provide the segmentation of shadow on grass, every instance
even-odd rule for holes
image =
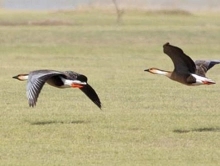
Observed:
[[[197,132],[220,132],[220,127],[205,127],[203,128],[195,128],[190,130],[186,130],[178,129],[172,131],[175,133],[182,133]]]
[[[150,14],[160,14],[175,15],[188,15],[186,16],[191,15],[192,15],[192,13],[188,11],[184,10],[178,10],[180,9],[174,10],[176,9],[172,10],[150,10],[145,13]]]
[[[58,124],[81,124],[88,123],[88,121],[79,120],[73,121],[57,121],[53,120],[55,121],[37,121],[35,122],[25,121],[32,125],[43,125]]]

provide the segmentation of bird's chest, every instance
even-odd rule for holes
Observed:
[[[170,78],[175,81],[179,82],[186,85],[190,85],[196,82],[195,78],[190,75],[191,74],[183,73],[172,73],[171,77]]]

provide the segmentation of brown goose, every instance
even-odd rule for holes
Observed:
[[[37,99],[43,86],[45,82],[52,86],[59,88],[78,88],[83,92],[100,108],[101,108],[101,103],[99,98],[97,94],[93,88],[87,83],[87,77],[81,74],[71,71],[64,71],[64,72],[52,70],[35,70],[37,71],[33,71],[28,74],[20,74],[16,76],[12,77],[21,81],[28,80],[27,86],[26,88],[26,92],[29,104],[30,107],[34,107],[36,105]]]
[[[181,83],[187,85],[206,85],[215,84],[215,82],[205,77],[206,72],[216,64],[219,64],[220,62],[219,60],[214,60],[208,61],[202,60],[198,60],[194,62],[193,61],[190,57],[185,54],[181,49],[175,46],[173,46],[168,43],[167,43],[163,45],[163,49],[164,53],[168,55],[171,59],[172,60],[174,65],[174,69],[172,72],[170,71],[161,70],[157,68],[152,68],[144,70],[153,74],[157,74],[164,75],[173,80]]]

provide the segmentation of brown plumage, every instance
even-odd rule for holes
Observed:
[[[181,83],[187,85],[206,85],[215,84],[215,82],[210,79],[206,78],[205,75],[208,70],[216,64],[219,64],[220,62],[219,60],[209,61],[202,60],[198,60],[194,62],[193,61],[190,57],[183,52],[183,50],[175,46],[173,46],[168,43],[167,43],[163,45],[163,49],[164,53],[168,55],[171,59],[172,60],[174,65],[174,69],[172,72],[163,70],[156,68],[152,68],[144,70],[147,71],[153,74],[159,74],[164,75],[173,80]]]

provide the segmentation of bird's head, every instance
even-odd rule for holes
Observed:
[[[19,74],[17,75],[12,77],[12,78],[20,80],[20,81],[24,81],[28,79],[28,74]]]
[[[145,70],[143,70],[149,72],[153,74],[158,74],[158,72],[162,70],[155,68],[150,68]]]
[[[171,77],[169,76],[173,73],[172,72],[163,70],[156,68],[150,68],[145,70],[143,70],[149,72],[153,74],[166,75],[164,76]]]

